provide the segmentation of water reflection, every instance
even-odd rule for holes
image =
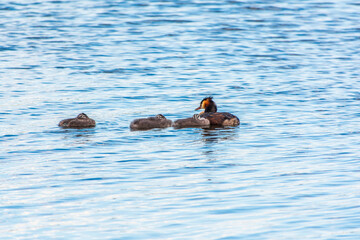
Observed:
[[[216,143],[220,141],[231,140],[235,139],[239,127],[217,127],[213,126],[208,128],[203,128],[201,134],[203,139],[202,140],[206,143],[212,143],[210,144]]]
[[[93,142],[93,140],[92,140],[95,134],[95,129],[62,129],[61,132],[65,134],[62,138],[62,140],[74,140],[74,143],[77,144],[87,144]]]
[[[205,128],[201,129],[201,140],[204,144],[203,150],[202,153],[208,160],[209,161],[216,161],[219,149],[218,145],[222,142],[224,141],[228,141],[235,140],[238,135],[239,127],[217,127],[213,126],[209,128]]]

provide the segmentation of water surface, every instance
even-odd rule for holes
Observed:
[[[0,149],[0,237],[4,239],[360,239],[360,158],[359,88],[360,32],[360,5],[351,0],[265,1],[225,1],[197,0],[161,1],[80,0],[38,1],[17,0],[0,3]],[[212,95],[220,111],[227,111],[239,116],[241,123],[240,127],[217,129],[156,129],[148,131],[129,131],[129,123],[135,118],[152,116],[160,113],[173,120],[192,116],[204,96]],[[61,119],[74,117],[83,111],[98,122],[95,129],[61,129],[56,126]]]

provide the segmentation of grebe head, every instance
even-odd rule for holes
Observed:
[[[217,107],[215,103],[212,99],[214,98],[210,97],[208,97],[204,98],[201,102],[199,107],[194,110],[205,109],[204,113],[205,112],[217,112]]]
[[[84,113],[80,113],[77,117],[77,119],[88,119],[89,117]]]
[[[161,114],[159,114],[155,116],[157,119],[166,119],[166,117]]]
[[[203,116],[202,118],[200,114],[194,114],[193,117],[193,119],[198,120],[204,120],[205,119]]]

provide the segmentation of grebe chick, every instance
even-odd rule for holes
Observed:
[[[96,126],[96,122],[92,119],[88,117],[85,113],[81,113],[75,118],[65,119],[59,122],[58,126],[65,128],[89,128],[94,127]]]
[[[203,117],[202,117],[198,114],[194,114],[193,117],[189,118],[176,120],[173,125],[174,128],[178,128],[195,127],[209,127],[210,125],[210,121],[207,119]]]
[[[223,126],[237,126],[240,124],[240,120],[234,115],[230,113],[226,112],[217,112],[217,107],[212,97],[205,97],[201,102],[199,107],[194,110],[204,109],[204,111],[200,113],[200,116],[210,121],[210,125]]]
[[[172,125],[172,121],[167,119],[166,118],[166,117],[161,114],[159,114],[154,117],[143,118],[141,119],[136,119],[131,122],[130,127],[131,130],[148,130],[154,128],[164,128],[169,127]]]

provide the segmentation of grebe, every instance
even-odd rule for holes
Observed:
[[[172,121],[167,119],[166,118],[166,117],[161,114],[159,114],[154,117],[144,118],[140,119],[136,119],[131,122],[130,127],[131,130],[148,130],[154,128],[164,128],[169,127],[172,125]]]
[[[193,117],[189,118],[176,120],[173,125],[174,128],[178,128],[195,127],[209,127],[210,125],[210,121],[207,119],[203,117],[202,117],[198,114],[194,114]]]
[[[238,118],[234,115],[230,113],[224,112],[217,112],[217,107],[212,97],[205,97],[201,102],[199,107],[194,110],[204,109],[204,111],[200,113],[200,117],[204,118],[210,121],[210,125],[223,126],[236,126],[240,124],[240,122]]]
[[[92,119],[88,117],[85,113],[81,113],[75,118],[65,119],[59,122],[58,126],[65,128],[89,128],[94,127],[96,126],[96,122]]]

